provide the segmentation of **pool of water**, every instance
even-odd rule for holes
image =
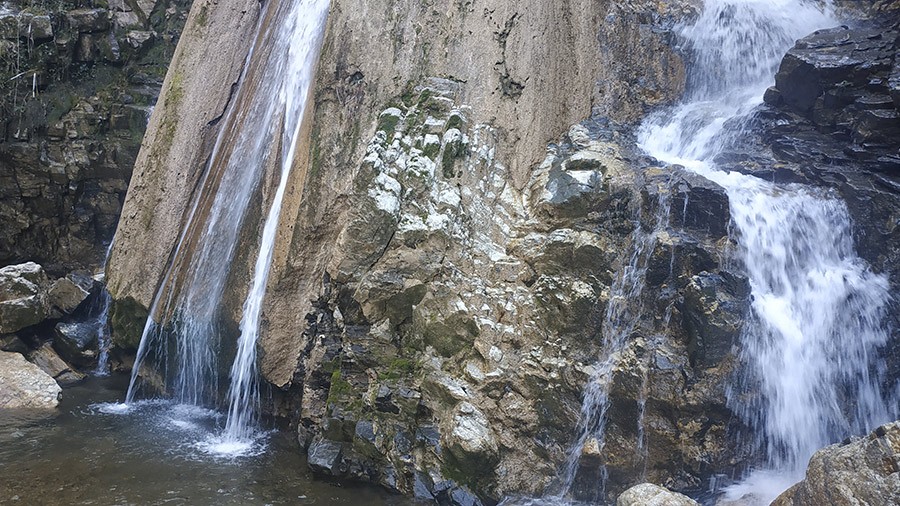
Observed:
[[[342,486],[312,479],[298,445],[287,431],[271,431],[259,444],[258,451],[243,457],[223,457],[209,451],[208,444],[224,421],[218,412],[161,401],[144,401],[123,412],[116,412],[113,404],[123,399],[126,377],[90,378],[79,385],[64,390],[60,408],[53,413],[0,412],[0,504],[43,505],[179,505],[252,505],[305,504],[326,505],[349,504],[362,506],[412,503],[378,488],[346,485]]]

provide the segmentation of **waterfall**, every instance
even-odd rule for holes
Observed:
[[[280,179],[273,201],[266,218],[258,254],[254,267],[254,275],[251,287],[243,306],[243,315],[240,325],[241,334],[238,343],[238,350],[231,371],[231,385],[229,391],[229,407],[225,435],[227,440],[243,440],[248,438],[252,430],[253,406],[258,403],[258,390],[256,384],[256,345],[263,299],[271,265],[280,213],[289,175],[293,166],[302,123],[311,86],[330,0],[304,0],[296,3],[288,14],[278,39],[287,55],[284,83],[277,98],[284,109],[284,118]]]
[[[750,492],[766,504],[801,476],[814,450],[853,434],[860,434],[896,415],[896,403],[887,403],[880,386],[884,365],[878,356],[889,335],[883,320],[889,299],[887,277],[875,273],[855,254],[848,209],[834,192],[797,185],[775,185],[750,176],[718,170],[713,160],[718,153],[741,133],[742,126],[770,84],[782,56],[797,39],[817,29],[837,25],[826,3],[797,0],[709,0],[696,22],[679,30],[691,60],[687,94],[682,104],[647,119],[639,131],[639,145],[651,155],[666,162],[680,164],[722,185],[727,191],[740,259],[751,284],[752,310],[738,346],[743,367],[740,378],[729,388],[728,403],[753,431],[758,447],[766,453],[762,468],[728,493],[733,499]]]
[[[236,287],[228,285],[241,234],[257,228],[253,223],[245,223],[253,202],[261,200],[266,172],[273,171],[278,184],[267,213],[248,293],[243,305],[235,360],[231,370],[228,417],[224,434],[213,443],[212,451],[240,452],[251,438],[258,399],[256,371],[256,342],[263,298],[269,274],[280,212],[296,150],[306,105],[321,44],[329,4],[328,0],[272,1],[266,3],[236,95],[225,116],[208,163],[161,286],[156,293],[140,343],[125,404],[132,403],[140,387],[141,370],[148,367],[162,377],[178,402],[197,405],[216,403],[218,396],[218,357],[220,353],[224,297]]]
[[[112,345],[109,327],[109,312],[112,298],[104,286],[99,295],[99,305],[97,315],[95,321],[95,328],[97,333],[98,343],[98,362],[93,374],[96,376],[105,376],[109,374],[109,351]]]

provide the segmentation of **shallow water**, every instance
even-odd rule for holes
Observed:
[[[299,448],[289,432],[272,431],[266,439],[264,450],[255,456],[236,458],[214,457],[202,446],[223,422],[221,413],[162,401],[143,402],[126,413],[105,413],[103,408],[122,399],[128,378],[114,377],[94,378],[64,391],[60,408],[55,413],[0,412],[0,504],[43,505],[131,505],[188,504],[195,505],[270,504],[361,505],[412,504],[375,487],[339,486],[312,479]]]

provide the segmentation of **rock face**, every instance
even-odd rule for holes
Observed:
[[[896,156],[896,149],[892,149],[900,136],[900,62],[896,57],[900,44],[900,31],[874,26],[854,29],[839,27],[819,31],[801,40],[787,53],[775,78],[775,86],[766,93],[766,103],[787,109],[808,119],[821,131],[848,138],[853,143],[866,145],[868,154],[875,154],[875,148],[883,148],[887,154]]]
[[[790,488],[773,502],[771,506],[795,506],[815,504],[827,504],[837,506],[847,506],[864,504],[872,506],[884,506],[900,504],[900,420],[880,427],[864,438],[853,438],[840,444],[829,446],[815,453],[811,459],[804,480]]]
[[[616,500],[616,506],[699,506],[699,503],[681,494],[672,492],[662,487],[648,483],[644,483],[635,486],[622,493]]]
[[[73,8],[90,2],[29,2],[26,10],[17,8],[25,2],[6,3],[0,18],[0,265],[30,260],[42,263],[53,275],[101,264],[117,222],[133,165],[149,115],[159,93],[162,78],[180,32],[190,0],[150,0],[137,2],[114,0],[94,8]]]
[[[55,380],[37,366],[29,362],[20,354],[0,351],[0,409],[51,409],[57,406],[61,393],[61,389]]]

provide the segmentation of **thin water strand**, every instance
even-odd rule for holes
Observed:
[[[286,66],[284,54],[276,54],[283,24],[282,14],[287,2],[271,2],[266,5],[247,59],[236,97],[226,114],[196,196],[161,285],[157,291],[142,336],[125,403],[133,402],[144,367],[159,374],[179,402],[190,404],[214,404],[218,398],[221,311],[234,257],[250,204],[256,197],[267,167],[273,166],[280,145],[284,111],[272,97],[278,94]]]
[[[231,371],[231,386],[229,390],[229,406],[224,438],[228,441],[242,441],[251,438],[254,431],[253,422],[259,401],[257,380],[256,349],[263,300],[271,266],[281,209],[288,181],[294,162],[302,124],[324,30],[330,0],[306,0],[296,4],[288,16],[280,40],[286,47],[288,66],[278,98],[284,105],[284,135],[281,162],[280,181],[266,219],[255,265],[252,285],[244,304],[237,353]]]

